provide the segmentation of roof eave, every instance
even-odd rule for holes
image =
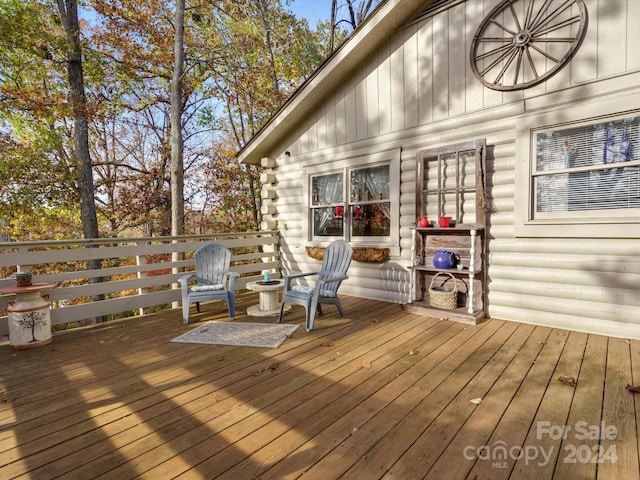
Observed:
[[[302,123],[312,109],[334,90],[354,68],[366,59],[376,49],[425,4],[425,0],[387,0],[373,14],[370,18],[355,31],[352,35],[288,100],[283,106],[245,146],[237,155],[240,163],[259,165],[262,158],[268,155],[282,140],[287,133]]]

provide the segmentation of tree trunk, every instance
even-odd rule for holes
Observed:
[[[171,161],[172,235],[175,236],[184,234],[184,178],[183,155],[182,120],[183,102],[183,96],[182,81],[184,65],[184,20],[185,0],[176,0],[174,51],[174,62],[171,89],[171,106],[170,119],[171,129],[170,133]]]
[[[175,30],[174,43],[174,62],[171,86],[170,136],[171,154],[171,232],[173,236],[184,235],[184,178],[182,122],[183,102],[183,94],[182,81],[184,66],[184,22],[185,0],[176,0],[176,8],[174,26]],[[173,252],[172,257],[173,263],[182,260],[185,255],[181,252]],[[180,269],[174,267],[171,272],[179,273]],[[179,287],[175,283],[174,288]]]
[[[77,4],[77,0],[57,0],[58,10],[67,39],[68,45],[68,78],[74,119],[73,140],[74,157],[77,171],[77,181],[79,193],[81,220],[85,239],[94,239],[99,237],[99,231],[95,203],[92,164],[89,148],[89,139],[86,98],[84,88],[83,67]],[[102,263],[100,259],[87,260],[87,270],[101,270]],[[102,281],[102,277],[90,277],[90,283],[98,283]],[[92,296],[92,301],[104,300],[104,295]],[[103,317],[93,319],[93,323],[103,321]]]

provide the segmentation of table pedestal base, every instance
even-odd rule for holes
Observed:
[[[247,289],[254,291],[258,291],[259,295],[259,305],[250,306],[247,310],[247,314],[251,316],[264,317],[268,317],[279,316],[280,310],[280,303],[278,300],[278,291],[282,289],[284,284],[283,280],[276,280],[269,282],[251,282],[246,285]],[[286,305],[282,313],[288,313],[291,309],[291,305]]]
[[[259,305],[254,305],[247,308],[247,314],[251,316],[264,317],[268,317],[279,316],[280,311],[280,307],[278,304],[277,308],[268,310],[262,310]],[[292,307],[288,304],[286,304],[282,314],[290,313]]]

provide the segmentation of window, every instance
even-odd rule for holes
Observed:
[[[337,237],[351,239],[374,237],[390,237],[391,232],[390,168],[388,164],[374,166],[345,168],[339,171],[311,177],[311,191],[312,231],[313,237]]]
[[[535,160],[532,178],[534,193],[534,218],[552,217],[554,212],[570,212],[627,209],[640,208],[640,116],[631,116],[564,129],[540,131],[535,132]]]
[[[640,124],[640,99],[633,95],[625,95],[581,104],[574,107],[559,109],[523,117],[517,121],[516,132],[515,235],[525,237],[544,237],[637,238],[640,233]]]
[[[478,227],[485,227],[485,201],[484,158],[486,147],[485,139],[477,140],[418,152],[417,160],[416,191],[416,218],[424,214],[433,221],[437,221],[440,216],[450,216],[456,225],[468,225]]]

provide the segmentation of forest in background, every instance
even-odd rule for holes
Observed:
[[[294,92],[380,2],[375,0],[334,0],[328,20],[313,27],[290,12],[291,0],[186,0],[184,14],[184,56],[182,77],[181,134],[183,143],[184,225],[185,234],[256,230],[260,221],[260,173],[256,168],[238,164],[235,155]],[[78,2],[79,28],[86,101],[82,106],[87,122],[95,202],[100,238],[171,235],[171,162],[170,129],[171,81],[174,64],[175,2],[164,0],[86,0]],[[69,40],[58,10],[65,0],[0,0],[0,176],[0,238],[6,241],[71,239],[82,237],[78,167],[73,139],[78,104],[71,100],[68,76]]]

